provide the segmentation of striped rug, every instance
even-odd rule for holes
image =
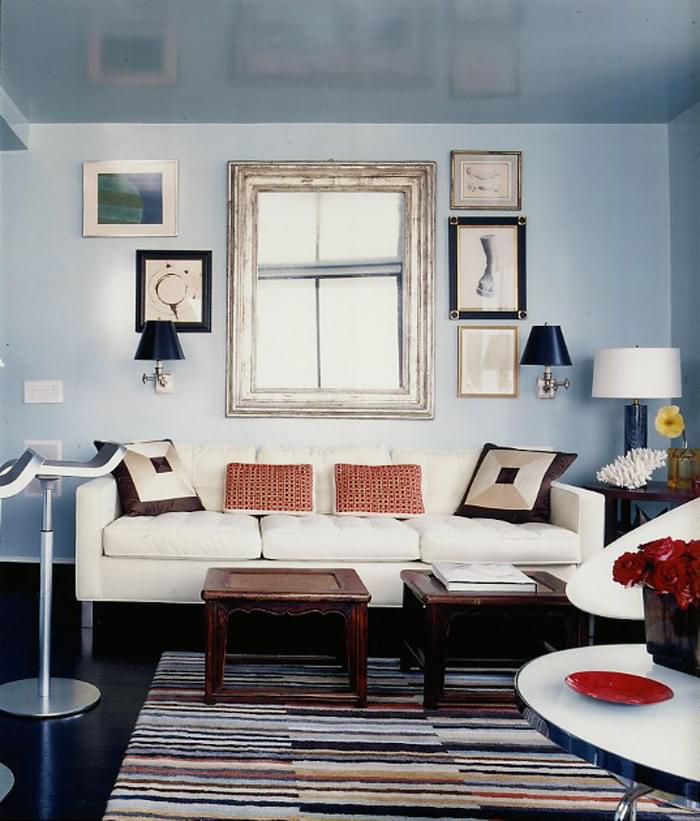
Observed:
[[[604,772],[564,753],[527,725],[514,707],[479,707],[424,712],[421,706],[422,677],[417,672],[401,673],[395,660],[376,659],[369,663],[369,707],[208,705],[203,704],[203,658],[200,654],[167,652],[162,656],[149,693],[134,730],[104,816],[107,821],[127,819],[299,819],[414,819],[611,819],[623,789]],[[239,667],[227,683],[264,680],[267,684],[336,686],[345,679],[337,668],[316,665],[288,667],[252,665]],[[698,818],[696,814],[646,800],[638,804],[644,821]]]

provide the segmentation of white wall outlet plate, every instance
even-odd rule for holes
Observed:
[[[38,454],[46,459],[55,460],[61,460],[63,455],[63,445],[62,440],[24,440],[24,449],[30,448]],[[39,481],[35,478],[25,489],[24,493],[27,495],[41,495],[42,491]],[[56,496],[60,496],[62,492],[62,481],[60,478],[56,484],[54,494]]]
[[[63,380],[26,380],[24,383],[24,403],[63,403],[64,399]]]

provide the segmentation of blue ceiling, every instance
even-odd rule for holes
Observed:
[[[1,12],[0,84],[31,123],[90,122],[408,122],[412,123],[601,122],[667,122],[700,100],[700,0],[2,0]]]

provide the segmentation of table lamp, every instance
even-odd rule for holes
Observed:
[[[624,453],[633,448],[643,448],[647,446],[647,406],[640,403],[640,399],[667,399],[681,396],[681,377],[680,352],[678,348],[656,348],[628,347],[624,348],[607,348],[596,351],[594,357],[592,396],[604,398],[627,398],[633,401],[625,406],[624,429]]]

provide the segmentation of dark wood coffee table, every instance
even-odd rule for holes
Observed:
[[[565,582],[547,572],[525,571],[537,584],[537,590],[517,593],[485,592],[462,592],[448,591],[429,571],[405,570],[400,574],[404,584],[402,617],[403,635],[401,670],[408,671],[415,662],[424,670],[424,707],[429,709],[448,704],[479,701],[510,701],[513,697],[512,685],[497,691],[490,689],[461,689],[458,694],[445,689],[445,672],[449,634],[452,621],[458,616],[467,616],[484,608],[511,608],[522,610],[536,608],[548,617],[559,617],[563,619],[567,646],[579,646],[585,643],[589,616],[570,604],[565,594]]]
[[[366,703],[367,679],[367,607],[371,597],[356,572],[349,568],[335,569],[211,568],[207,573],[201,595],[205,603],[206,631],[205,702],[211,704],[221,701],[280,703],[301,700],[349,702],[362,706]],[[295,615],[311,613],[337,613],[344,619],[346,652],[350,691],[293,691],[251,686],[232,688],[223,685],[229,615],[237,611]]]

